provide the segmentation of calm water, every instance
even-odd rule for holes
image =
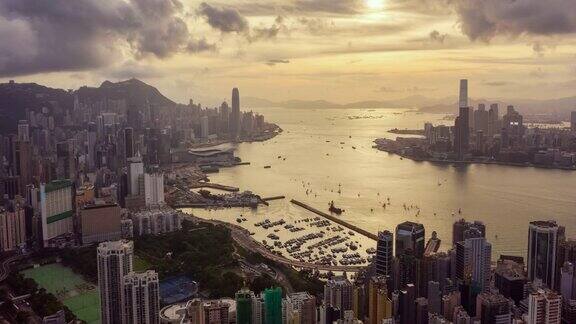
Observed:
[[[293,197],[324,211],[331,200],[347,211],[340,217],[375,234],[379,230],[393,230],[398,223],[407,220],[424,223],[427,237],[435,230],[443,241],[442,249],[448,249],[451,241],[451,224],[461,216],[469,220],[482,220],[487,226],[487,236],[496,255],[503,253],[523,256],[526,251],[528,221],[540,219],[554,219],[567,227],[567,234],[572,237],[576,232],[576,172],[486,165],[456,166],[409,161],[372,148],[373,140],[379,137],[397,137],[386,132],[392,128],[422,128],[424,122],[445,123],[440,115],[419,114],[403,110],[378,109],[374,110],[343,109],[325,110],[295,110],[275,108],[258,110],[271,121],[278,123],[284,130],[283,134],[268,142],[238,145],[236,155],[252,165],[227,169],[210,176],[213,182],[236,186],[244,190],[250,190],[263,196],[286,195],[286,200],[272,202],[270,207],[260,208],[256,211],[234,209],[210,211],[194,210],[196,215],[233,221],[241,213],[249,220],[243,225],[257,232],[256,239],[264,239],[269,232],[257,231],[253,224],[265,218],[275,219],[283,218],[290,222],[315,215],[289,203]],[[362,250],[375,244],[367,240],[361,240]],[[381,206],[388,196],[392,204],[385,209]],[[405,211],[404,204],[417,207]],[[341,183],[341,194],[336,192]]]

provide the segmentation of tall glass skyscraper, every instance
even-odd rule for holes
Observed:
[[[264,298],[265,320],[265,324],[282,324],[282,291],[280,287],[266,289],[263,294]]]

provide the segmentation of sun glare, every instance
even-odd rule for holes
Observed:
[[[366,6],[370,9],[375,10],[383,9],[384,5],[384,0],[365,0],[365,2]]]

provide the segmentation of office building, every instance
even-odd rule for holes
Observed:
[[[425,230],[423,225],[421,224],[407,221],[396,226],[396,235],[395,242],[396,240],[395,255],[397,256],[402,255],[404,251],[409,250],[413,251],[413,254],[418,258],[422,258],[425,248]]]
[[[262,293],[263,297],[264,305],[264,322],[267,324],[282,324],[283,320],[282,305],[282,291],[280,287],[273,288],[267,289]]]
[[[480,319],[480,324],[510,324],[512,320],[512,314],[510,302],[507,298],[499,294],[488,292],[478,295],[476,304],[478,308],[476,312]]]
[[[230,126],[229,124],[230,131],[230,135],[232,139],[237,139],[240,135],[241,120],[240,105],[240,99],[239,90],[235,87],[232,92],[232,110],[230,118]]]
[[[441,241],[438,237],[436,232],[434,230],[431,237],[426,244],[424,254],[424,256],[429,256],[437,252],[439,252],[438,251],[440,247]]]
[[[124,130],[124,136],[125,154],[125,158],[127,159],[132,158],[135,154],[134,132],[134,129],[130,127],[126,127]]]
[[[388,296],[387,277],[382,276],[371,277],[369,282],[368,297],[368,324],[376,324],[381,323],[385,319],[392,318],[392,303]]]
[[[526,324],[561,324],[562,300],[561,296],[554,292],[549,290],[543,290],[541,289],[528,295],[528,313],[526,317]]]
[[[164,177],[163,173],[144,173],[144,190],[145,202],[146,206],[152,206],[163,205],[165,204],[164,191]]]
[[[344,276],[335,276],[328,280],[324,288],[324,301],[326,305],[331,306],[340,310],[341,314],[348,310],[352,310],[352,306],[353,286],[351,282]]]
[[[463,241],[468,238],[482,237],[486,237],[486,228],[484,224],[480,221],[468,222],[462,218],[454,223],[452,232],[453,236],[452,244],[454,245],[459,242]]]
[[[74,226],[73,222],[74,214],[74,206],[73,199],[75,191],[73,189],[73,182],[66,180],[56,180],[49,183],[40,185],[40,207],[42,226],[42,233],[43,243],[45,247],[52,245],[57,245],[60,243],[58,238],[73,234]]]
[[[204,116],[200,117],[200,137],[203,139],[208,139],[209,135],[210,135],[209,122],[209,117],[207,116]]]
[[[416,323],[416,305],[415,301],[417,297],[416,287],[412,284],[408,284],[405,289],[400,291],[399,296],[399,308],[398,312],[400,324],[412,324]]]
[[[461,281],[465,281],[471,279],[473,285],[484,291],[488,290],[490,281],[491,254],[492,250],[491,244],[487,242],[485,238],[482,237],[478,238],[470,238],[456,244],[456,278]]]
[[[461,79],[460,81],[459,100],[459,107],[469,107],[468,88],[468,80],[466,79]]]
[[[121,222],[121,208],[116,204],[100,204],[98,205],[87,205],[79,210],[79,215],[82,243],[85,245],[108,241],[115,241],[121,239],[122,235]]]
[[[156,324],[160,323],[160,316],[159,287],[158,274],[154,271],[149,270],[142,273],[131,272],[123,277],[123,290],[124,288],[123,302],[124,312],[123,323],[128,324],[136,323],[141,324]]]
[[[26,220],[25,209],[21,202],[13,202],[6,208],[0,208],[0,252],[8,252],[13,251],[25,245],[27,240],[26,227]]]
[[[88,123],[87,138],[87,162],[88,170],[91,171],[95,170],[96,166],[96,155],[97,133],[97,125],[93,122]]]
[[[428,324],[428,302],[426,298],[420,297],[415,300],[416,307],[415,305],[415,324]]]
[[[576,111],[572,111],[571,114],[571,130],[572,132],[576,132]]]
[[[494,276],[495,287],[497,288],[502,295],[513,300],[517,305],[524,297],[524,287],[527,282],[523,264],[520,264],[510,260],[499,260],[497,264]]]
[[[299,292],[297,293],[291,293],[286,296],[286,310],[288,314],[295,314],[296,316],[292,320],[297,323],[302,324],[316,324],[316,298],[307,292]]]
[[[134,250],[132,241],[112,241],[99,244],[97,251],[98,283],[99,284],[101,308],[101,320],[103,324],[109,324],[124,323],[124,316],[125,312],[124,307],[124,277],[132,272],[133,250]]]
[[[390,276],[392,272],[393,252],[393,234],[389,231],[383,231],[378,233],[378,238],[375,258],[375,262],[376,274],[379,275]]]
[[[144,173],[144,165],[142,159],[138,151],[134,157],[128,158],[128,191],[130,196],[144,195],[144,192],[141,192],[139,182],[140,177],[143,177]]]
[[[530,223],[529,228],[527,265],[528,275],[528,280],[533,282],[538,280],[545,284],[548,288],[555,289],[556,271],[556,262],[559,227],[555,221],[535,221]]]
[[[247,288],[243,288],[235,294],[236,308],[236,324],[253,324],[253,301],[255,298],[254,292],[251,291]]]

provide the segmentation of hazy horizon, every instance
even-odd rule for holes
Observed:
[[[254,97],[274,101],[299,100],[324,100],[341,103],[375,100],[396,100],[416,95],[437,99],[456,96],[458,79],[470,79],[470,97],[475,98],[500,98],[553,99],[573,96],[576,83],[576,4],[568,0],[539,1],[523,0],[514,2],[459,0],[273,0],[188,1],[168,0],[83,0],[72,3],[61,0],[42,5],[30,0],[5,0],[0,3],[0,37],[5,45],[0,51],[0,81],[34,82],[53,87],[78,89],[82,85],[97,86],[106,80],[117,81],[135,77],[155,86],[168,97],[178,102],[187,102],[190,98],[210,105],[229,99],[231,87],[240,87],[243,97]]]

